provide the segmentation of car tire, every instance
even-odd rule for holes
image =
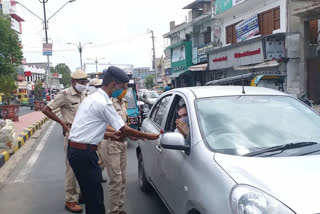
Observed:
[[[139,186],[142,192],[148,193],[151,192],[152,188],[146,177],[144,167],[143,160],[141,152],[138,157],[138,180]]]

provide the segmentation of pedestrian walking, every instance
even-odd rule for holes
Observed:
[[[125,198],[126,174],[127,148],[127,143],[125,140],[124,142],[114,141],[109,139],[107,140],[103,140],[98,148],[101,159],[102,158],[103,162],[106,167],[109,178],[108,189],[108,214],[125,214],[124,208]],[[127,120],[127,102],[124,98],[127,92],[127,85],[121,94],[113,93],[112,96],[112,102],[115,109],[119,115],[126,124]]]
[[[62,91],[56,95],[54,99],[45,106],[42,111],[47,116],[61,125],[63,129],[64,141],[64,147],[66,158],[65,162],[66,166],[65,175],[65,209],[71,212],[76,213],[80,213],[84,211],[78,203],[80,190],[77,182],[76,178],[72,169],[67,159],[67,152],[69,132],[74,120],[77,111],[80,104],[86,97],[85,90],[88,82],[87,78],[87,74],[83,71],[79,70],[71,73],[72,86]],[[53,111],[57,109],[59,108],[63,118],[60,119]]]
[[[119,68],[111,66],[104,73],[102,88],[98,89],[98,91],[86,98],[80,106],[75,117],[71,130],[69,138],[68,159],[72,168],[75,173],[81,189],[83,193],[87,214],[105,214],[104,197],[101,182],[102,175],[100,167],[98,163],[97,146],[104,138],[121,141],[128,136],[136,137],[140,139],[145,139],[154,140],[159,138],[159,134],[147,133],[137,131],[128,127],[123,120],[118,114],[114,108],[110,98],[114,92],[116,94],[122,94],[125,84],[129,82],[129,78],[125,72]],[[114,129],[108,128],[108,133],[106,131],[109,124]]]

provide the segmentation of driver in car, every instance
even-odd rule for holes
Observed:
[[[178,108],[178,110],[176,122],[176,128],[175,132],[178,132],[182,134],[185,138],[189,136],[189,122],[187,109],[185,103]]]

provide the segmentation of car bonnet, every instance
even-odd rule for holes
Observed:
[[[219,153],[216,153],[214,157],[215,161],[239,184],[245,184],[253,186],[271,195],[279,200],[295,211],[297,213],[302,213],[309,214],[320,213],[319,193],[320,189],[320,155],[314,155],[295,157],[248,157],[227,155]]]

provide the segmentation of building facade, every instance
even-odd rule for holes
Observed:
[[[320,74],[317,70],[320,66],[319,53],[320,55],[319,33],[320,2],[311,0],[213,0],[209,1],[203,0],[196,0],[183,9],[190,9],[188,18],[186,22],[176,26],[174,22],[170,22],[170,31],[163,36],[170,40],[170,46],[165,49],[166,56],[171,58],[171,72],[165,72],[175,82],[175,87],[196,86],[203,85],[209,81],[221,79],[249,73],[267,71],[280,73],[286,76],[284,90],[290,94],[299,95],[307,93],[310,98],[320,100],[320,87],[316,80],[320,80]],[[186,62],[176,60],[176,56],[185,56],[190,55],[190,51],[187,47],[191,41],[191,62],[185,57]]]

